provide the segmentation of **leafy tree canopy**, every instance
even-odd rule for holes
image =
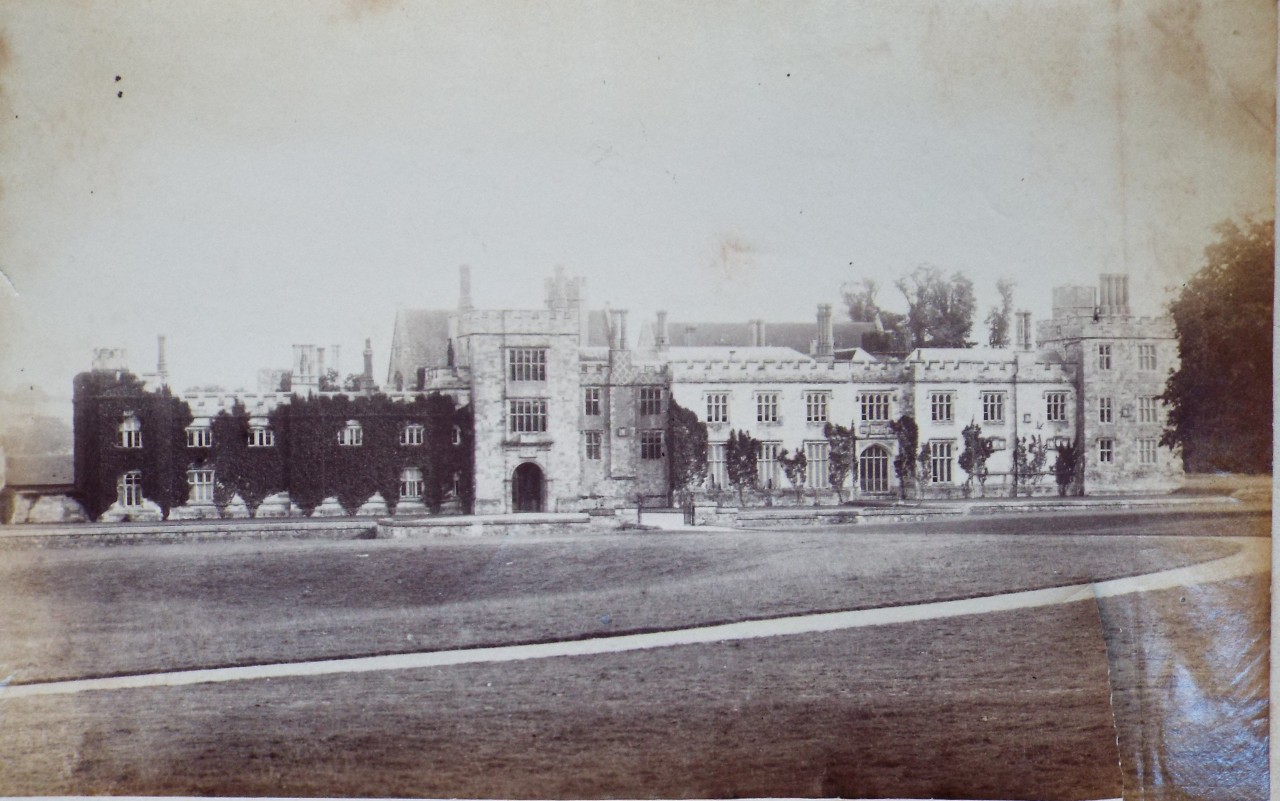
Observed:
[[[1272,398],[1272,326],[1274,299],[1274,220],[1240,225],[1230,221],[1217,225],[1218,240],[1206,249],[1206,265],[1185,284],[1170,307],[1178,342],[1180,367],[1170,375],[1162,398],[1170,409],[1162,444],[1181,447],[1186,468],[1194,471],[1225,470],[1245,472],[1268,472],[1271,468]]]
[[[973,346],[969,339],[976,304],[972,281],[961,273],[956,271],[948,279],[939,268],[931,265],[922,265],[894,283],[909,304],[905,323],[913,347],[943,347],[960,348]]]
[[[1007,348],[1010,344],[1010,328],[1013,312],[1013,291],[1016,284],[1011,280],[1002,276],[997,282],[997,289],[1000,299],[998,304],[990,309],[985,321],[988,328],[988,346],[996,348]]]

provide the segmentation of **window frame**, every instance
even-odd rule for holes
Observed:
[[[644,417],[661,416],[662,410],[663,392],[661,386],[640,386],[637,392],[637,411],[640,416]]]
[[[214,469],[206,467],[194,467],[187,470],[188,496],[188,503],[209,504],[214,502],[215,474]]]
[[[1097,348],[1097,368],[1101,371],[1109,371],[1113,369],[1113,350],[1112,343],[1098,343]]]
[[[1109,396],[1100,396],[1098,399],[1098,422],[1101,424],[1114,424],[1114,407],[1113,398]]]
[[[981,403],[983,423],[998,424],[1004,424],[1006,420],[1005,410],[1006,406],[1007,392],[1002,390],[995,391],[991,390],[981,391],[980,398]]]
[[[781,424],[782,420],[780,411],[781,399],[781,391],[760,391],[755,394],[757,423],[769,425]]]
[[[1068,404],[1068,393],[1064,391],[1051,391],[1045,393],[1046,408],[1045,409],[1046,421],[1053,423],[1063,423],[1068,422],[1067,412]]]
[[[665,454],[664,431],[660,429],[648,429],[640,431],[640,460],[645,461],[652,461],[664,459]]]
[[[931,484],[953,484],[953,469],[954,445],[951,440],[930,440],[928,444],[929,448],[929,476]]]
[[[729,392],[708,392],[706,396],[706,420],[708,424],[727,424],[729,420]]]
[[[399,444],[403,447],[419,447],[423,445],[425,441],[425,425],[417,423],[408,423],[402,427],[400,433]]]
[[[1158,369],[1158,361],[1156,345],[1153,343],[1139,343],[1138,348],[1139,371],[1154,371]]]
[[[207,449],[212,447],[212,431],[210,426],[194,426],[189,426],[185,429],[186,437],[186,447],[190,449]]]
[[[545,382],[547,373],[547,347],[507,347],[507,377],[510,382]]]
[[[602,413],[602,388],[597,386],[593,386],[584,388],[583,400],[584,398],[583,412],[585,416],[600,416]]]
[[[339,447],[362,447],[363,443],[363,427],[358,420],[348,420],[337,433]]]
[[[824,424],[829,422],[829,410],[831,395],[830,390],[809,390],[804,392],[805,406],[806,411],[805,416],[806,424]]]
[[[404,501],[423,501],[425,497],[425,480],[423,470],[419,467],[410,465],[401,468],[399,479],[399,500]],[[412,492],[416,484],[417,493]]]
[[[135,413],[129,411],[123,418],[117,429],[116,447],[124,449],[134,450],[143,448],[142,427],[141,421]]]
[[[881,423],[890,421],[892,417],[890,409],[892,401],[892,392],[882,391],[864,391],[859,394],[860,421],[866,423]]]
[[[275,431],[268,425],[251,425],[246,436],[246,445],[250,448],[267,448],[275,446]]]
[[[546,433],[548,429],[548,403],[546,398],[513,398],[508,400],[508,432],[512,434],[537,434]]]
[[[124,508],[137,508],[142,506],[145,499],[142,487],[142,471],[134,469],[121,474],[117,481],[117,503]]]
[[[1098,460],[1100,464],[1109,464],[1114,463],[1115,447],[1115,442],[1114,438],[1108,437],[1103,437],[1098,439]]]
[[[955,391],[930,391],[929,395],[930,405],[930,421],[936,423],[955,423]],[[945,412],[945,417],[939,415]]]
[[[589,461],[598,461],[602,460],[602,443],[603,441],[602,432],[597,430],[589,430],[583,432],[584,436],[584,458]]]

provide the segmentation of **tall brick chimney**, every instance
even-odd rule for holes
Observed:
[[[834,356],[832,312],[832,306],[828,304],[819,304],[817,308],[817,342],[815,356],[816,360],[829,362],[834,361]]]
[[[471,284],[470,265],[461,265],[459,269],[460,286],[459,293],[459,310],[472,310]]]
[[[1101,314],[1105,316],[1129,316],[1128,281],[1128,276],[1123,274],[1101,274],[1100,279],[1100,294],[1099,303]]]
[[[364,368],[363,377],[364,381],[367,385],[371,385],[373,381],[373,351],[371,345],[371,340],[367,337],[363,353],[364,361]]]
[[[1015,346],[1017,350],[1028,351],[1032,350],[1031,314],[1027,311],[1018,311],[1016,314],[1016,335]]]
[[[762,347],[766,345],[765,328],[765,321],[762,319],[754,319],[748,322],[751,334],[751,345],[754,347]]]
[[[658,350],[665,350],[669,347],[669,342],[667,326],[667,311],[661,310],[656,313],[655,346]]]
[[[166,348],[166,336],[162,334],[157,336],[158,354],[156,371],[160,382],[167,385],[168,372],[167,374]]]
[[[610,350],[621,351],[627,350],[627,343],[626,320],[627,311],[624,309],[611,309],[609,312],[611,317],[610,324]]]

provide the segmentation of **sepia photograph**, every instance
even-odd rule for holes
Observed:
[[[1269,0],[648,2],[393,0],[214,2],[10,0],[0,17],[0,796],[557,799],[814,798],[1022,801],[1260,801],[1269,797],[1277,5]]]

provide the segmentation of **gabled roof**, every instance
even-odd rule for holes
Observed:
[[[587,341],[583,345],[594,347],[608,347],[610,343],[608,316],[606,310],[588,310],[587,315]]]
[[[399,309],[397,313],[391,348],[387,378],[387,386],[394,386],[396,373],[400,372],[406,384],[412,382],[419,368],[446,367],[448,361],[447,352],[450,333],[450,319],[456,313],[451,310],[425,309]]]

